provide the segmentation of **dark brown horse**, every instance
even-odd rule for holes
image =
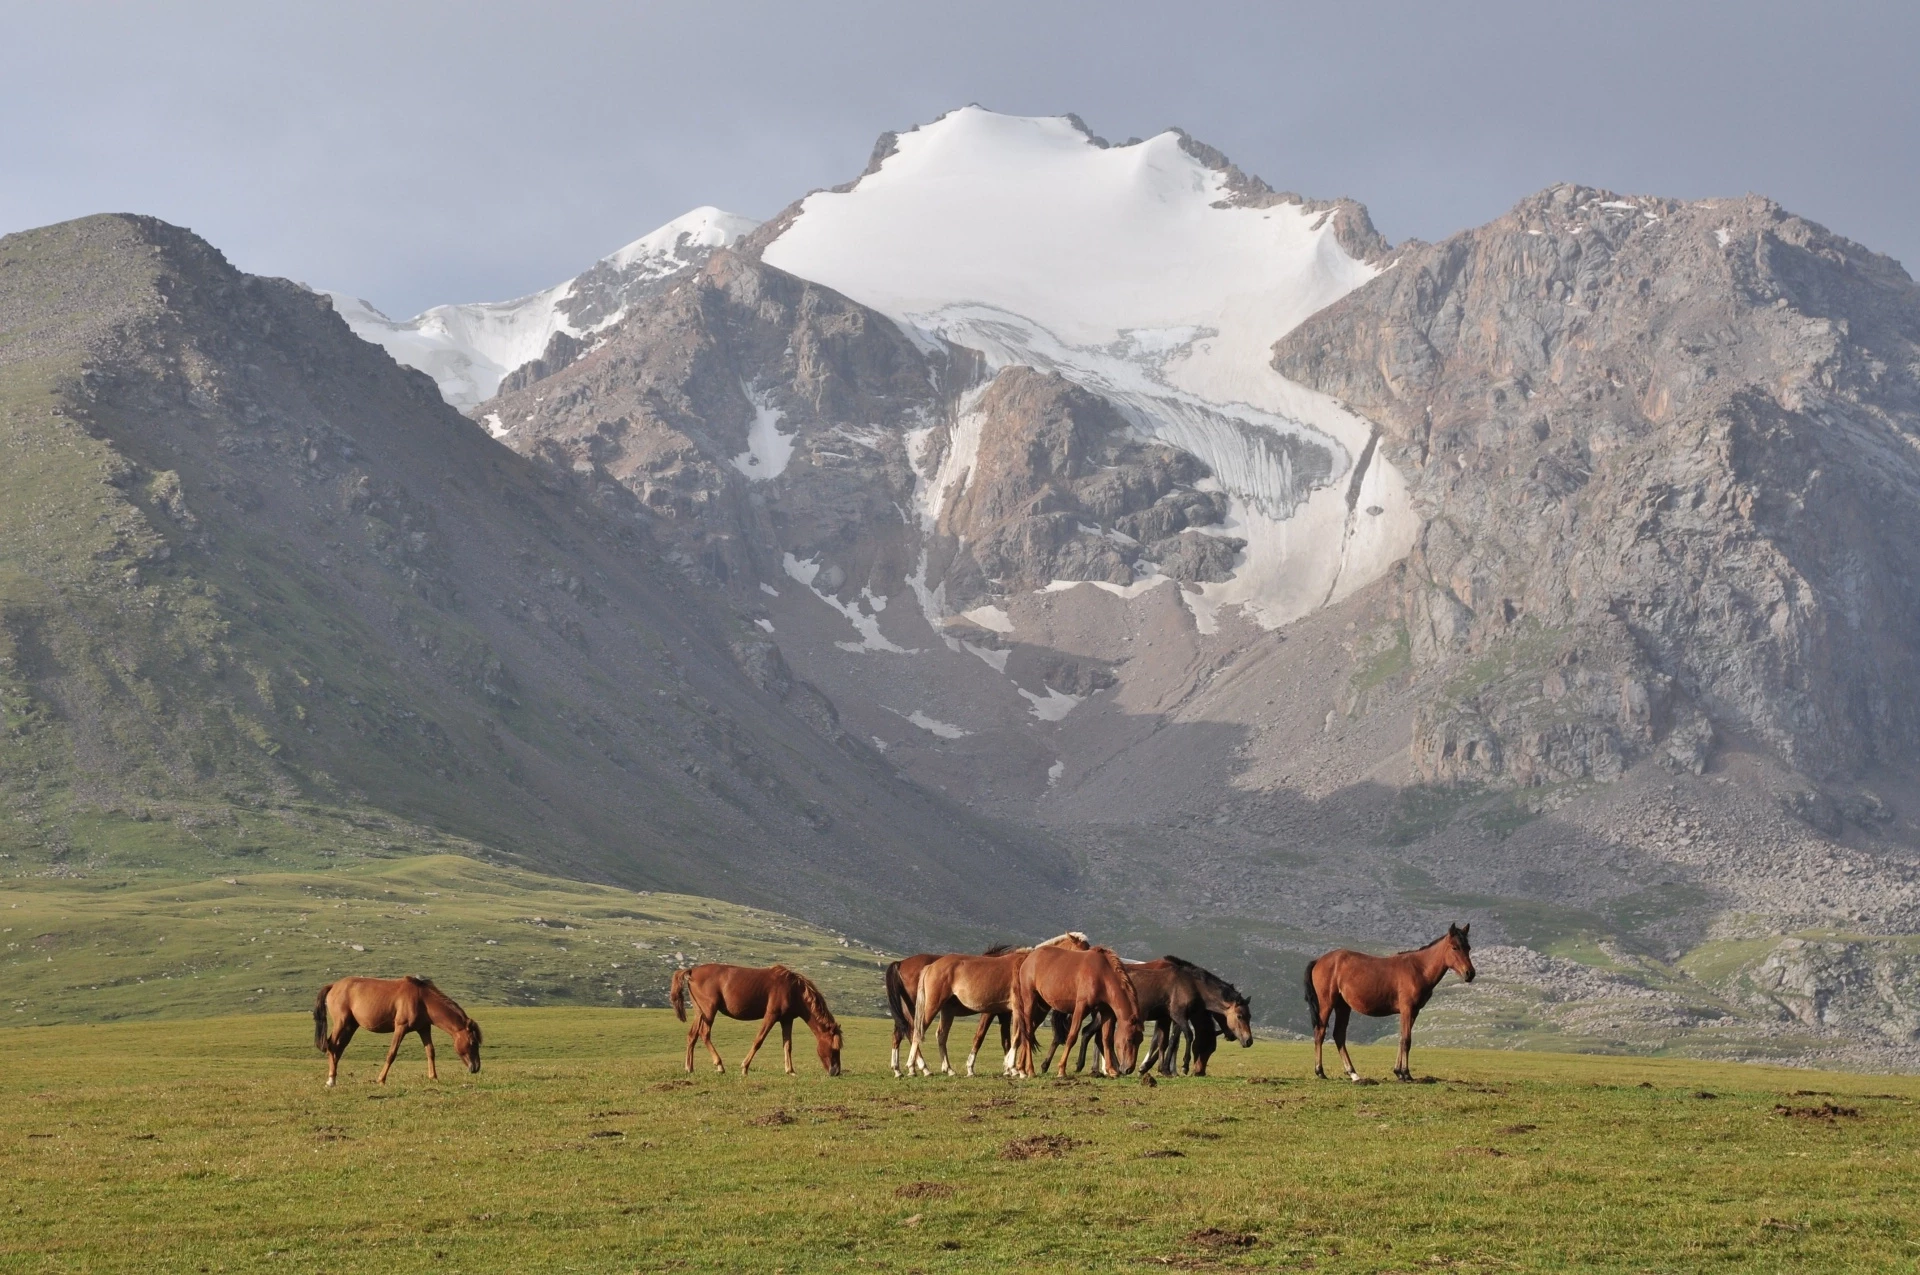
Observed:
[[[892,1022],[891,1068],[896,1078],[901,1077],[900,1060],[901,1041],[910,1039],[913,1031],[914,999],[917,993],[920,973],[939,956],[924,953],[906,957],[885,967],[884,980]],[[997,1021],[1000,1025],[1003,1054],[1010,1051],[1010,1011],[982,1014],[969,1059],[969,1072],[990,1024]],[[1007,945],[996,945],[981,954],[995,957],[1012,949]],[[924,1058],[912,1058],[909,1065],[916,1065],[921,1075],[929,1074]]]
[[[1214,1019],[1215,1039],[1222,1034],[1236,1040],[1244,1049],[1253,1045],[1250,1000],[1233,985],[1210,971],[1169,955],[1164,959],[1181,965],[1197,984],[1207,1011]],[[1186,1033],[1186,1046],[1193,1073],[1204,1077],[1208,1060],[1214,1051],[1213,1041],[1200,1042],[1194,1033]],[[1173,1062],[1171,1045],[1162,1064],[1169,1073]]]
[[[830,1076],[841,1075],[842,1032],[817,987],[803,976],[781,965],[763,968],[704,963],[689,969],[675,969],[670,985],[670,1002],[681,1021],[687,1021],[686,1000],[690,993],[697,1013],[687,1039],[685,1070],[692,1072],[696,1040],[705,1042],[717,1071],[724,1072],[724,1063],[710,1036],[716,1014],[743,1020],[761,1019],[761,1027],[739,1069],[745,1077],[758,1050],[776,1022],[782,1030],[785,1073],[793,1075],[792,1026],[794,1019],[803,1019],[814,1033],[820,1062]]]
[[[1351,1011],[1375,1017],[1399,1014],[1401,1026],[1398,1058],[1393,1074],[1402,1081],[1412,1080],[1409,1061],[1413,1026],[1417,1015],[1449,968],[1470,984],[1475,978],[1467,926],[1450,926],[1447,934],[1423,947],[1384,957],[1339,948],[1307,964],[1304,981],[1306,1002],[1312,1014],[1316,1076],[1326,1078],[1322,1063],[1324,1038],[1331,1018],[1334,1041],[1350,1080],[1360,1080],[1345,1043]]]
[[[335,1086],[340,1058],[358,1028],[394,1034],[377,1082],[384,1085],[404,1037],[417,1031],[426,1050],[429,1079],[438,1079],[431,1029],[436,1024],[451,1033],[456,1052],[472,1074],[480,1071],[482,1034],[478,1023],[429,979],[411,975],[394,979],[350,977],[322,987],[317,995],[313,1013],[316,1047],[329,1056],[327,1087]]]
[[[970,1077],[989,1019],[1013,1014],[1013,996],[1019,970],[1032,951],[1066,949],[1085,951],[1091,946],[1084,934],[1069,931],[1032,948],[993,948],[981,956],[950,954],[938,957],[923,968],[914,995],[913,1032],[907,1067],[926,1074],[924,1038],[932,1019],[940,1017],[938,1040],[942,1059],[941,1074],[953,1075],[946,1043],[954,1017],[973,1011],[983,1015],[965,1069]],[[1012,1070],[1012,1050],[1003,1061],[1003,1070]]]
[[[1139,1002],[1120,959],[1111,949],[1098,947],[1083,951],[1044,947],[1035,949],[1022,964],[1016,977],[1013,1001],[1015,1048],[1014,1075],[1032,1076],[1036,1024],[1053,1010],[1065,1011],[1069,1017],[1066,1039],[1074,1039],[1090,1014],[1110,1017],[1114,1037],[1108,1055],[1108,1070],[1129,1071],[1133,1068],[1143,1031]],[[1058,1074],[1065,1076],[1068,1059],[1062,1056]]]

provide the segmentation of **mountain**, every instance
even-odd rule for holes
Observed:
[[[864,175],[807,197],[597,333],[594,348],[530,366],[472,413],[583,500],[630,496],[698,591],[747,622],[902,774],[1005,823],[1043,831],[1080,862],[1076,906],[1139,951],[1168,945],[1240,969],[1277,1007],[1303,955],[1344,941],[1401,947],[1473,918],[1498,989],[1452,1000],[1456,1030],[1575,1045],[1912,1061],[1920,1015],[1907,973],[1916,918],[1911,590],[1900,567],[1915,545],[1914,286],[1897,265],[1760,200],[1677,202],[1559,186],[1444,244],[1387,245],[1358,204],[1279,193],[1180,131],[1111,146],[1073,118],[1021,119],[970,108],[880,142]]]
[[[701,206],[601,259],[591,269],[557,286],[512,301],[437,306],[409,320],[394,322],[366,301],[330,292],[335,308],[357,335],[382,346],[400,363],[429,373],[449,403],[464,410],[493,395],[512,372],[545,358],[563,360],[586,348],[593,336],[660,291],[668,281],[706,260],[715,249],[733,244],[759,224],[712,207]]]
[[[662,555],[638,500],[603,491],[590,499],[491,439],[444,403],[432,382],[354,336],[327,299],[288,282],[242,275],[193,234],[144,217],[99,216],[0,239],[0,707],[0,789],[10,815],[0,835],[15,871],[66,874],[302,869],[406,851],[451,849],[581,879],[712,894],[861,924],[863,934],[978,936],[1057,924],[1072,865],[1040,839],[997,828],[900,778],[745,621],[707,604]]]
[[[447,848],[582,878],[700,893],[782,910],[896,947],[1082,927],[1139,956],[1173,949],[1235,976],[1270,1026],[1296,1027],[1300,961],[1331,946],[1405,947],[1470,919],[1484,978],[1429,1008],[1428,1038],[1910,1066],[1920,1059],[1920,841],[1912,559],[1920,536],[1920,293],[1899,265],[1760,199],[1675,201],[1559,185],[1444,243],[1387,245],[1357,203],[1280,193],[1178,130],[1114,146],[1071,117],[1027,120],[969,108],[879,142],[866,172],[753,228],[715,216],[508,309],[492,346],[484,308],[450,307],[405,333],[294,285],[239,276],[190,235],[140,219],[102,218],[9,238],[0,249],[0,362],[15,464],[2,477],[8,851],[42,872],[160,861],[200,871],[246,850],[292,868],[319,866],[330,835],[352,856]],[[340,311],[406,363],[354,340]]]

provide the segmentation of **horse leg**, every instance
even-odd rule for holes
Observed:
[[[711,1013],[703,1013],[696,1024],[702,1041],[710,1053],[716,1072],[724,1074],[725,1069],[723,1060],[713,1042],[711,1031],[715,1016]]]
[[[391,1045],[377,1079],[378,1084],[384,1085],[404,1039],[412,1030],[411,1026],[395,1023]]]
[[[951,1026],[956,1016],[955,1012],[949,1008],[942,1012],[940,1025],[936,1035],[942,1064],[940,1070],[940,1074],[950,1076],[956,1074],[951,1067],[948,1046]]]
[[[1085,1006],[1077,1002],[1069,1020],[1068,1042],[1074,1041],[1078,1037],[1085,1014]],[[1067,1055],[1062,1056],[1058,1070],[1058,1076],[1063,1079],[1066,1075],[1071,1048]]]
[[[694,1056],[696,1045],[701,1033],[701,1020],[697,1005],[694,1020],[688,1025],[685,1056],[685,1071],[690,1074],[694,1071]]]
[[[1348,1077],[1351,1081],[1358,1081],[1360,1077],[1352,1061],[1347,1045],[1347,1032],[1352,1008],[1343,1000],[1336,999],[1333,1008],[1333,1036],[1338,1054],[1345,1066]]]
[[[431,1023],[426,1023],[418,1030],[427,1056],[429,1080],[437,1080],[437,1069],[434,1048],[431,1033]]]
[[[350,1016],[346,1016],[329,1037],[327,1051],[329,1060],[327,1087],[335,1086],[338,1065],[345,1049],[355,1033],[358,1023]]]
[[[970,1078],[974,1076],[976,1060],[987,1033],[994,1020],[992,1013],[982,1013],[979,1019],[970,1051],[965,1064],[965,1074]]]
[[[903,1075],[900,1068],[900,1045],[902,1037],[898,1019],[896,1015],[892,1030],[892,1041],[890,1063],[893,1075],[898,1079]]]
[[[1313,1023],[1314,1057],[1314,1074],[1317,1078],[1326,1079],[1323,1063],[1323,1048],[1332,1007],[1330,1003],[1321,1003],[1314,1006]]]
[[[1014,1062],[1014,1050],[1011,1038],[1010,1028],[1012,1016],[1010,1010],[994,1016],[999,1025],[1002,1044],[1003,1062],[1003,1075],[1011,1075]]]
[[[763,1020],[759,1031],[753,1041],[742,1063],[741,1072],[742,1077],[747,1075],[752,1061],[754,1057],[777,1020],[770,1012]]]
[[[1040,1070],[1043,1072],[1051,1069],[1055,1055],[1065,1039],[1065,1014],[1057,1010],[1050,1010],[1048,1018],[1051,1029],[1051,1043],[1048,1053],[1040,1064]]]
[[[1417,1011],[1410,1009],[1401,1013],[1401,1027],[1398,1057],[1395,1073],[1402,1082],[1409,1082],[1413,1079],[1410,1067],[1410,1054],[1413,1026]]]
[[[781,1025],[783,1041],[784,1071],[788,1075],[794,1075],[792,1036],[792,1020],[782,1020]]]
[[[1075,1075],[1085,1072],[1087,1057],[1090,1046],[1098,1048],[1095,1043],[1100,1034],[1100,1023],[1096,1020],[1088,1021],[1078,1036],[1079,1056],[1074,1069]],[[1101,1074],[1107,1074],[1109,1070],[1105,1050],[1101,1048],[1097,1064]]]

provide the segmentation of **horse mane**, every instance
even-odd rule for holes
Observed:
[[[1081,931],[1068,931],[1036,945],[1036,947],[1069,947],[1079,944],[1085,944],[1091,947],[1089,938]]]
[[[1000,943],[991,946],[983,950],[982,956],[1001,956],[1016,950],[1014,944]]]
[[[1175,968],[1203,983],[1224,999],[1237,1002],[1245,999],[1235,986],[1211,971],[1179,957],[1169,954],[1162,958]]]
[[[1395,955],[1406,955],[1425,951],[1439,945],[1452,936],[1451,932],[1444,934],[1429,942],[1418,947],[1399,951]]]
[[[406,975],[407,980],[422,990],[427,1001],[448,1011],[448,1017],[464,1020],[466,1030],[472,1032],[475,1044],[481,1043],[479,1026],[454,999],[440,989],[431,979],[416,975]]]
[[[821,994],[813,982],[803,975],[784,967],[775,967],[783,970],[798,986],[800,997],[807,1011],[809,1020],[828,1030],[837,1029],[838,1025]]]

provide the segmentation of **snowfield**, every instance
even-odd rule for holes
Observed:
[[[1248,550],[1233,580],[1205,586],[1195,616],[1206,628],[1220,605],[1237,605],[1271,628],[1315,609],[1374,579],[1409,550],[1418,527],[1402,477],[1383,459],[1372,457],[1353,510],[1345,502],[1353,467],[1370,449],[1371,426],[1329,399],[1288,382],[1270,367],[1271,345],[1299,322],[1379,273],[1343,251],[1328,215],[1296,205],[1232,206],[1223,175],[1189,154],[1173,131],[1127,146],[1103,147],[1065,118],[1013,118],[970,106],[899,137],[894,152],[846,192],[816,192],[763,255],[767,264],[833,288],[891,317],[920,342],[941,339],[983,352],[992,368],[1025,365],[1056,372],[1116,402],[1142,435],[1189,451],[1206,463],[1234,504],[1227,533],[1247,539]],[[964,413],[937,473],[923,475],[921,522],[933,526],[973,463],[979,426]]]

